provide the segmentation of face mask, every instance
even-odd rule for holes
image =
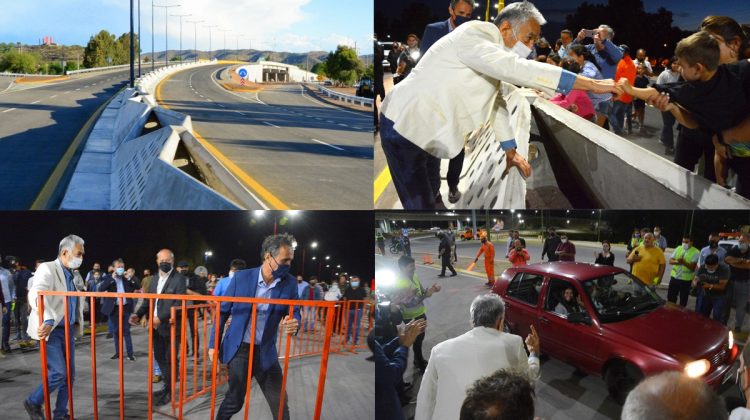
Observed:
[[[358,287],[359,286],[359,282],[358,282],[354,281],[356,282],[351,282],[351,286],[354,288]]]
[[[709,245],[710,249],[716,249],[718,246],[718,241],[710,241]]]
[[[532,49],[525,44],[518,40],[518,36],[513,29],[513,34],[517,41],[514,45],[511,50],[517,55],[521,58],[525,59],[528,58],[532,51]]]
[[[640,238],[640,234],[635,234],[634,237],[636,238]]]
[[[457,15],[456,15],[453,20],[454,25],[457,27],[464,23],[465,23],[471,20],[469,17],[465,17]]]
[[[159,268],[163,273],[167,273],[171,271],[172,269],[172,264],[167,262],[163,262],[159,264]]]
[[[83,260],[82,257],[73,257],[70,263],[69,264],[69,269],[74,270],[80,267],[82,263]]]
[[[689,244],[685,243],[684,242],[682,246],[684,250],[688,250],[690,246]]]
[[[659,236],[660,235],[660,231],[654,231],[654,235],[657,236]]]
[[[273,270],[271,274],[272,274],[273,278],[283,278],[290,270],[291,266],[289,265],[282,265],[278,263],[275,259],[276,258],[271,257],[277,265],[277,269]]]
[[[567,243],[568,240],[566,239],[562,239],[561,242],[563,243]]]
[[[116,268],[115,272],[118,276],[122,276],[124,274],[125,270],[124,268]]]
[[[481,241],[482,243],[486,243],[486,239],[482,239]]]
[[[716,271],[715,267],[714,269],[708,269],[707,267],[706,271],[710,274],[714,274]]]

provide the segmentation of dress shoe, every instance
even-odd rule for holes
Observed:
[[[42,405],[32,405],[28,400],[24,400],[24,407],[31,420],[44,420],[44,415],[42,411]]]
[[[110,358],[111,360],[115,360],[119,358],[119,354],[116,354],[111,357]]]
[[[136,358],[132,355],[128,355],[127,358],[128,360],[132,361],[136,361]]]
[[[457,203],[459,200],[461,196],[461,192],[458,190],[454,190],[456,191],[450,191],[449,194],[449,202],[453,204]]]
[[[154,402],[154,403],[159,406],[165,405],[170,403],[171,399],[171,397],[169,393],[168,392],[163,394]]]

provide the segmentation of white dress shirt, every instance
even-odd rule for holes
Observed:
[[[477,380],[501,369],[509,370],[518,374],[527,375],[532,382],[540,377],[540,364],[537,356],[527,356],[521,337],[499,331],[493,328],[477,327],[462,335],[445,341],[433,347],[427,368],[422,380],[417,400],[415,420],[454,420],[458,418],[467,390]]]
[[[172,271],[173,270],[169,270],[171,271],[165,274],[160,271],[159,272],[159,277],[157,285],[157,291],[156,289],[157,294],[161,294],[166,282]],[[154,316],[157,317],[157,306],[159,299],[156,299],[154,303]]]
[[[490,120],[494,103],[502,82],[550,91],[555,90],[567,94],[572,88],[576,75],[559,67],[519,57],[504,45],[498,27],[490,22],[471,21],[463,24],[431,46],[408,77],[394,87],[386,97],[382,105],[382,114],[394,124],[394,129],[402,136],[431,155],[440,158],[454,158],[463,148],[467,135]],[[515,147],[515,139],[505,112],[495,112],[493,128],[497,140],[503,143],[503,149],[507,150]]]

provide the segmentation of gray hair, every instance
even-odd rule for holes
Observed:
[[[722,400],[711,388],[700,379],[696,378],[690,378],[682,373],[673,371],[661,373],[645,379],[632,390],[628,395],[622,409],[621,420],[641,420],[674,419],[689,420],[714,419],[720,420],[727,419],[727,413]]]
[[[490,293],[487,294],[479,295],[472,301],[470,312],[472,324],[475,327],[482,327],[495,328],[498,321],[503,319],[505,311],[505,304],[503,300],[500,296]]]
[[[604,24],[600,24],[602,25],[599,25],[598,29],[603,29],[607,31],[608,33],[608,38],[606,39],[613,39],[615,35],[613,28],[608,25]]]
[[[261,261],[268,252],[274,258],[278,255],[279,251],[282,247],[286,246],[293,250],[293,246],[296,242],[295,238],[291,235],[286,233],[281,234],[268,236],[264,240],[262,245],[261,256]]]
[[[202,266],[199,266],[195,268],[194,271],[195,274],[200,276],[202,272],[203,273],[208,274],[208,271],[206,267]]]
[[[163,249],[156,253],[157,260],[158,258],[159,253],[160,253],[165,250],[169,252],[170,256],[171,259],[174,260],[174,254],[171,250],[167,249]]]
[[[455,8],[458,4],[462,2],[467,4],[471,6],[472,8],[472,10],[475,6],[474,0],[451,0],[450,3],[450,5],[451,9],[455,9]]]
[[[495,25],[499,27],[504,21],[508,21],[512,28],[516,28],[520,25],[532,19],[537,21],[541,25],[545,24],[546,20],[538,9],[531,2],[525,1],[508,4],[497,16],[494,21]]]
[[[72,252],[74,251],[76,245],[84,246],[84,240],[80,237],[76,235],[71,234],[62,239],[59,245],[58,250],[58,254],[62,254],[62,251],[65,250]]]

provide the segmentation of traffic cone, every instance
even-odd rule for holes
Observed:
[[[427,265],[432,264],[434,263],[432,258],[431,255],[427,254],[423,254],[423,264]]]
[[[471,272],[472,271],[473,271],[476,265],[476,262],[472,262],[467,268],[467,271]]]

